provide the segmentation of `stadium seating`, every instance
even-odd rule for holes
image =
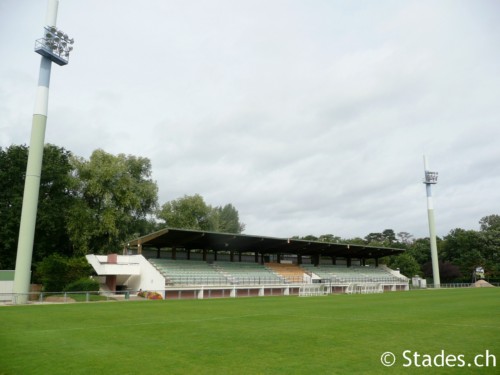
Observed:
[[[349,283],[368,283],[372,282],[377,283],[391,283],[406,282],[406,278],[404,276],[400,277],[395,276],[388,270],[382,267],[358,266],[349,267],[338,265],[324,265],[316,266],[308,264],[301,265],[308,272],[313,273],[323,280],[327,280],[334,284]]]
[[[235,262],[214,262],[214,267],[226,276],[230,280],[232,284],[239,285],[249,285],[272,284],[283,284],[286,280],[262,265],[257,263]]]
[[[149,259],[150,263],[154,265],[162,274],[166,279],[166,285],[225,285],[229,283],[226,277],[208,263],[201,261],[173,260],[161,259]]]
[[[166,285],[251,285],[274,284],[282,284],[286,283],[286,279],[276,274],[271,270],[260,264],[255,263],[237,262],[218,262],[208,263],[203,261],[177,260],[151,258],[149,260],[162,274],[166,279]]]
[[[278,274],[288,282],[291,283],[304,283],[304,270],[295,264],[281,263],[266,263],[265,266],[273,271]]]
[[[300,266],[291,264],[267,263],[265,265],[248,262],[240,262],[218,261],[211,263],[202,261],[161,259],[149,259],[150,263],[165,277],[165,286],[229,286],[276,285],[310,283],[312,278],[319,279],[332,285],[342,285],[346,293],[363,293],[368,290],[374,289],[379,290],[379,285],[386,285],[406,283],[407,279],[403,276],[398,277],[385,267],[368,267],[359,266],[347,267],[343,265],[325,265],[315,266],[311,264],[304,264]],[[350,288],[346,288],[349,284]]]

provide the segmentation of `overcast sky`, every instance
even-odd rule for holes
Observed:
[[[388,229],[410,232],[416,238],[428,236],[426,196],[423,181],[423,154],[427,155],[431,170],[439,171],[439,182],[433,189],[437,234],[444,237],[452,228],[478,229],[478,220],[487,215],[500,213],[500,0],[449,1],[227,0],[195,1],[143,0],[60,0],[57,26],[76,40],[68,66],[52,68],[46,141],[86,158],[98,147],[112,154],[124,153],[150,158],[161,204],[184,195],[200,194],[210,206],[234,204],[246,226],[245,233],[280,237],[329,234],[350,238]],[[34,40],[41,37],[48,0],[0,0],[0,147],[29,143],[40,56],[33,52]]]

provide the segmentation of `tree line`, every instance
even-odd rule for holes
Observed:
[[[245,225],[241,223],[237,209],[230,203],[223,206],[211,206],[198,194],[178,198],[160,205],[158,201],[158,186],[152,178],[151,162],[146,158],[123,154],[113,155],[99,149],[94,151],[87,161],[58,146],[47,144],[44,151],[33,256],[33,262],[37,263],[54,254],[65,258],[80,257],[89,253],[104,254],[121,250],[128,240],[150,233],[166,226],[174,228],[202,230],[239,234],[244,231]],[[448,235],[437,239],[442,282],[470,281],[473,270],[478,266],[484,267],[487,277],[493,279],[500,279],[500,215],[490,215],[479,220],[479,230],[452,229]],[[6,148],[0,148],[0,269],[14,269],[15,264],[28,150],[25,145],[13,145]],[[406,250],[405,254],[381,260],[393,268],[398,268],[407,276],[418,275],[432,277],[429,238],[415,238],[409,233],[386,229],[379,233],[370,233],[363,238],[342,238],[329,233],[318,237],[311,235],[297,238],[319,241],[402,248]]]
[[[214,207],[205,203],[201,195],[187,196],[159,205],[157,183],[152,179],[151,162],[146,158],[123,154],[113,155],[99,149],[94,151],[88,160],[74,155],[63,148],[48,144],[44,150],[33,254],[33,262],[37,263],[53,253],[66,257],[80,257],[89,253],[102,254],[120,251],[129,240],[165,227],[206,230],[241,234],[245,226],[240,222],[238,212],[232,204]],[[28,147],[21,145],[13,145],[0,151],[0,269],[14,269],[15,265],[28,151]]]
[[[488,215],[479,220],[479,230],[466,230],[459,228],[451,230],[447,236],[437,238],[439,265],[441,282],[471,282],[476,267],[483,267],[485,271],[485,277],[491,281],[500,281],[500,215]],[[380,232],[371,233],[363,238],[358,237],[345,239],[331,234],[322,235],[318,237],[311,235],[295,238],[308,240],[376,246],[401,248],[406,251],[401,255],[383,258],[380,262],[385,264],[394,269],[399,268],[402,273],[409,277],[416,275],[427,278],[432,278],[432,267],[429,238],[415,238],[408,232],[396,232],[390,228]]]

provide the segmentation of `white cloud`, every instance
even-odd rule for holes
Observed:
[[[432,167],[440,172],[439,184],[434,189],[438,235],[445,235],[454,227],[475,228],[480,217],[500,212],[498,135],[500,80],[498,3],[485,0],[471,2],[441,1],[372,2],[306,1],[209,1],[182,2],[151,0],[140,4],[131,0],[87,1],[81,2],[61,1],[57,23],[77,41],[69,66],[53,68],[46,140],[87,158],[97,147],[113,153],[125,153],[149,157],[159,186],[161,203],[188,194],[200,193],[210,205],[234,204],[247,226],[246,233],[282,236],[331,233],[344,237],[362,236],[389,228],[425,237],[427,224],[422,154],[428,154]],[[22,2],[7,0],[0,5],[0,40],[6,52],[0,63],[0,146],[28,143],[39,60],[31,49],[43,23],[45,5],[33,0]],[[7,32],[13,27],[20,32]]]

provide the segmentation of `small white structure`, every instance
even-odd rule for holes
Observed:
[[[426,280],[417,275],[415,275],[412,279],[412,284],[413,288],[419,288],[424,289],[427,287],[426,284]]]
[[[103,255],[95,255],[91,254],[86,256],[88,262],[94,269],[98,276],[103,278],[102,284],[105,284],[110,291],[115,292],[118,285],[123,285],[129,290],[133,292],[140,290],[157,292],[161,294],[165,297],[165,279],[155,267],[141,255],[119,255],[115,254]]]
[[[15,271],[13,270],[0,270],[0,301],[11,301],[12,299],[13,288]]]

